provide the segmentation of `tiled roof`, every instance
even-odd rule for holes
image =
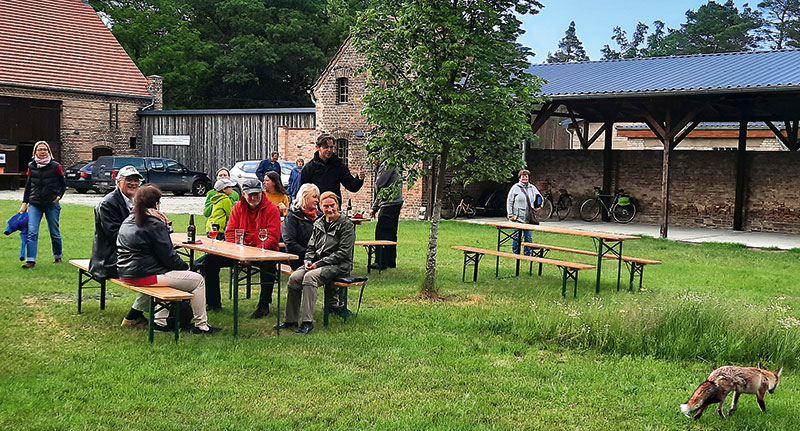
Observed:
[[[684,94],[702,94],[753,91],[800,91],[800,50],[778,50],[645,58],[571,63],[535,64],[526,69],[529,73],[546,79],[550,82],[542,87],[542,94],[558,99],[600,97],[638,96],[663,95],[671,93]]]
[[[6,85],[142,97],[151,97],[147,90],[147,80],[92,8],[81,0],[1,0],[0,5],[0,85]]]

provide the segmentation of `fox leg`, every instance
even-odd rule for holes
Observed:
[[[698,409],[698,410],[694,417],[692,418],[696,420],[700,418],[702,415],[704,411],[709,404],[705,403]]]
[[[721,393],[719,399],[718,407],[717,409],[718,413],[722,419],[725,419],[726,417],[723,410],[724,410],[724,404],[727,397],[728,393]]]
[[[757,401],[760,408],[763,413],[767,410],[766,407],[764,399],[765,393],[765,388],[763,385],[756,393],[757,397]]]
[[[728,416],[732,415],[735,411],[736,411],[739,398],[741,394],[741,392],[734,391],[731,408],[728,412]]]

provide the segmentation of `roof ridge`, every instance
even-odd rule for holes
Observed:
[[[800,48],[786,48],[778,50],[763,50],[741,51],[714,53],[705,53],[691,54],[645,57],[624,58],[605,60],[578,61],[562,63],[538,63],[532,64],[528,67],[558,66],[565,64],[572,64],[570,65],[583,64],[614,63],[623,62],[632,62],[652,60],[656,60],[686,58],[713,57],[739,55],[770,54],[775,53],[796,51],[800,51]]]

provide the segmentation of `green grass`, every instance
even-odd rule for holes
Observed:
[[[131,292],[110,286],[106,310],[99,311],[97,291],[88,291],[82,315],[76,314],[76,269],[68,264],[52,266],[47,233],[40,242],[38,267],[23,272],[17,259],[19,236],[2,237],[0,251],[0,430],[95,430],[146,429],[170,430],[357,429],[437,429],[724,430],[799,429],[800,421],[795,409],[800,397],[795,376],[800,360],[798,250],[783,252],[753,250],[729,244],[684,244],[650,238],[625,243],[626,254],[663,260],[664,264],[645,268],[644,292],[616,291],[616,273],[606,261],[599,297],[594,292],[594,273],[581,274],[576,298],[560,298],[560,277],[555,268],[546,268],[543,277],[514,276],[514,263],[501,261],[500,278],[494,279],[494,258],[482,261],[478,283],[461,283],[462,255],[448,247],[458,244],[495,248],[496,232],[492,227],[445,221],[440,232],[438,285],[447,300],[433,304],[415,297],[423,276],[428,227],[424,222],[400,222],[399,268],[371,274],[360,316],[344,324],[337,316],[323,329],[318,306],[318,326],[310,336],[273,335],[274,313],[262,321],[248,318],[257,300],[241,300],[240,338],[233,340],[231,302],[223,298],[224,311],[208,315],[211,323],[226,328],[216,336],[183,335],[176,346],[168,334],[156,334],[155,344],[147,344],[145,332],[120,328],[119,323],[135,298]],[[677,409],[713,368],[726,364],[754,365],[760,359],[772,368],[786,366],[780,388],[765,400],[770,411],[761,414],[752,395],[743,396],[736,414],[723,422],[712,409],[697,423],[685,419]],[[93,233],[92,208],[65,204],[61,214],[66,258],[89,257]],[[586,239],[543,234],[536,241],[573,247],[591,248]],[[358,249],[354,274],[365,274],[365,252]],[[0,214],[12,215],[19,203],[0,200]],[[373,236],[374,222],[357,228],[360,240]],[[187,215],[172,215],[176,227],[187,225]],[[551,254],[589,263],[592,257]]]

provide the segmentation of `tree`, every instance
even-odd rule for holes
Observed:
[[[653,22],[653,33],[647,34],[649,28],[646,24],[639,22],[636,27],[633,38],[629,41],[626,32],[619,26],[614,28],[612,38],[619,47],[619,51],[611,49],[607,43],[601,50],[604,60],[627,58],[660,56],[676,54],[676,49],[674,44],[670,44],[670,40],[663,21],[657,20]],[[641,45],[646,41],[646,46]]]
[[[761,38],[755,33],[761,26],[760,12],[751,10],[745,3],[741,12],[735,7],[733,0],[727,0],[723,5],[711,1],[694,11],[689,9],[686,13],[687,22],[681,25],[681,29],[672,32],[669,36],[675,44],[678,54],[684,54],[711,53],[745,51],[757,47]]]
[[[433,297],[439,296],[435,281],[438,234],[442,197],[448,175],[459,181],[505,180],[522,165],[520,145],[530,136],[529,116],[542,81],[526,72],[530,50],[515,42],[523,31],[517,15],[536,13],[541,6],[536,0],[375,0],[370,2],[371,8],[361,14],[353,31],[354,46],[366,58],[364,71],[367,75],[367,93],[364,97],[363,115],[374,128],[365,147],[374,157],[385,157],[389,167],[397,169],[411,185],[430,172],[425,166],[431,163],[435,188],[424,282],[421,287],[421,295]]]
[[[764,20],[764,32],[766,40],[770,42],[770,47],[774,49],[782,49],[786,46],[787,42],[793,46],[798,47],[796,36],[800,27],[800,0],[765,0],[758,4],[758,8],[762,10],[766,16]]]
[[[559,63],[579,61],[588,61],[589,59],[584,48],[582,43],[577,36],[575,22],[571,21],[565,33],[565,37],[558,44],[559,50],[552,54],[548,54],[547,61],[549,63]]]

